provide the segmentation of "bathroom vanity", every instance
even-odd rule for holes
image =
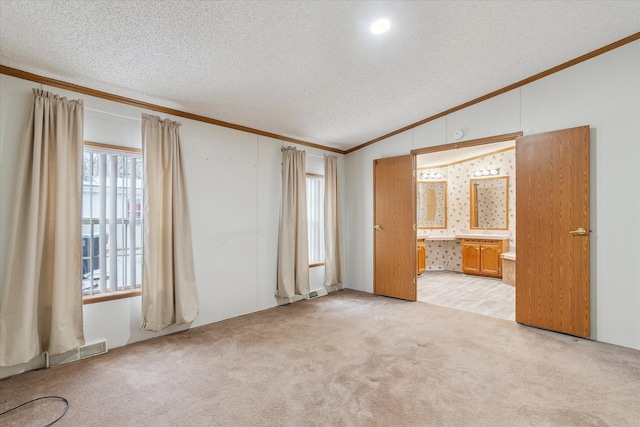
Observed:
[[[502,278],[503,269],[502,268],[502,253],[509,251],[509,239],[477,238],[462,238],[462,269],[463,273],[468,274],[485,276],[498,278]]]
[[[514,216],[515,208],[510,209],[509,200],[510,176],[500,174],[500,168],[510,173],[514,155],[512,146],[491,153],[491,158],[477,157],[426,167],[417,175],[416,215],[417,241],[417,275],[427,270],[436,270],[459,271],[466,274],[497,278],[502,278],[504,274],[502,255],[510,251],[510,241],[512,230],[509,225],[510,211]],[[458,228],[467,225],[467,229]],[[470,214],[465,214],[466,208]]]

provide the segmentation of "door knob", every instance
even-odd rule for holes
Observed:
[[[577,229],[572,231],[569,231],[570,234],[575,235],[583,235],[587,234],[587,231],[583,228],[581,227]]]
[[[381,226],[379,225],[375,225],[374,227],[376,230],[381,231]]]

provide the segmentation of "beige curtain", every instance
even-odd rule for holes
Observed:
[[[0,365],[8,366],[26,362],[41,353],[60,354],[84,344],[82,319],[81,264],[82,245],[81,216],[83,125],[83,100],[69,100],[39,89],[34,89],[34,102],[22,140],[10,239],[0,307]]]
[[[309,277],[307,215],[306,190],[306,151],[299,151],[292,147],[288,147],[283,150],[282,177],[282,202],[278,252],[277,297],[290,298],[296,295],[308,295],[310,290]]]
[[[324,228],[325,250],[325,286],[332,286],[343,282],[342,238],[340,216],[339,196],[337,174],[337,157],[328,155],[325,158],[325,183],[324,206]]]
[[[144,239],[142,298],[142,330],[159,331],[174,323],[180,324],[192,322],[198,314],[198,299],[194,268],[190,216],[181,150],[181,145],[179,132],[180,123],[158,118],[160,117],[142,114],[142,133],[144,176]]]

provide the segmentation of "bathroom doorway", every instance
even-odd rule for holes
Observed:
[[[455,246],[459,237],[462,245],[461,269],[464,273],[486,275],[494,273],[495,266],[485,269],[482,251],[487,250],[487,260],[494,262],[496,253],[503,255],[512,246],[504,243],[513,241],[515,250],[516,229],[521,240],[515,265],[516,309],[516,322],[585,338],[590,338],[591,321],[590,302],[590,126],[572,128],[516,137],[517,148],[518,190],[511,198],[514,213],[516,193],[518,198],[517,229],[514,221],[508,226],[509,240],[501,240],[502,236],[491,227],[473,226],[473,221],[454,220],[455,226],[470,224],[470,229],[451,236],[451,228],[419,231],[416,237],[431,242],[441,240],[451,242]],[[463,143],[412,151],[417,156],[427,153],[463,149]],[[437,262],[452,263],[457,268],[457,250],[444,249],[444,259],[432,256]],[[459,206],[451,206],[452,213],[463,214],[466,197],[453,195]],[[451,178],[474,181],[468,169],[465,173],[453,173]],[[472,176],[494,176],[494,170],[476,170]],[[492,137],[484,140],[468,141],[468,145],[490,145]],[[428,244],[426,251],[427,271],[434,268],[429,264],[430,252]],[[473,202],[469,202],[470,218],[474,218]],[[501,242],[498,246],[486,241],[493,240]],[[428,178],[432,171],[424,171]],[[474,190],[469,190],[472,199]]]
[[[516,133],[415,151],[416,158],[417,200],[417,238],[426,245],[425,271],[417,276],[417,300],[429,303],[515,321],[515,287],[502,281],[502,253],[515,249],[516,240],[515,225],[515,138],[522,133]],[[497,238],[501,245],[494,255],[495,266],[476,271],[463,263],[463,247],[466,242],[478,243],[478,247],[472,247],[472,253],[489,255],[480,244],[487,244]],[[505,187],[499,192],[483,196],[473,184],[482,183],[483,187],[493,187],[494,181]],[[447,192],[445,197],[425,193],[432,187],[437,188],[435,183],[442,183]],[[429,205],[429,211],[420,209],[421,204]],[[466,240],[461,236],[474,236],[478,239]],[[444,221],[439,218],[444,215]]]

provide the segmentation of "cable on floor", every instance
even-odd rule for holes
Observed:
[[[69,404],[68,400],[63,397],[57,396],[45,396],[36,398],[21,404],[1,413],[0,412],[0,417],[4,415],[31,403],[41,400],[46,399],[56,399],[61,400],[65,402],[66,406],[64,410],[60,416],[52,422],[46,425],[45,427],[48,427],[54,424],[64,417],[67,412],[69,408]]]

